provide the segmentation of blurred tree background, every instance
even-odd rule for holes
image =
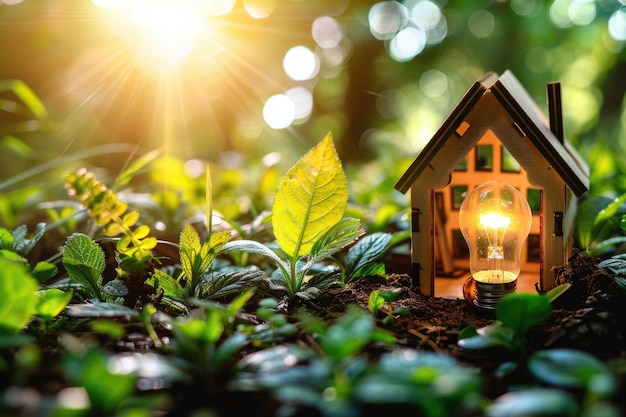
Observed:
[[[365,166],[376,161],[392,184],[475,80],[487,72],[511,69],[539,104],[544,106],[546,82],[562,80],[566,136],[597,168],[595,176],[606,176],[616,170],[615,162],[603,163],[602,151],[626,152],[626,117],[626,2],[620,0],[417,0],[379,2],[358,0],[15,0],[0,0],[0,80],[21,79],[40,96],[50,115],[33,123],[31,114],[3,109],[0,124],[23,123],[17,133],[5,130],[1,151],[4,163],[0,169],[3,179],[24,168],[22,160],[41,161],[104,144],[127,143],[135,157],[161,146],[167,154],[184,159],[195,158],[238,167],[259,162],[269,154],[280,158],[286,168],[331,130],[345,166]],[[104,155],[93,163],[119,170],[129,159],[125,155]],[[30,152],[31,159],[12,158],[16,154]]]

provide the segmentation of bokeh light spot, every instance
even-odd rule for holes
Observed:
[[[412,27],[408,27],[403,29],[394,36],[389,45],[389,53],[394,60],[401,62],[409,61],[422,52],[426,44],[426,35],[423,29]]]
[[[379,40],[387,40],[391,39],[402,29],[407,25],[408,19],[408,9],[402,4],[395,1],[386,1],[374,4],[371,8],[368,15],[368,19],[370,30],[374,37]]]
[[[283,68],[286,74],[292,79],[298,81],[310,80],[316,76],[319,69],[319,63],[316,54],[306,47],[301,45],[291,48],[285,55],[283,61]]]
[[[294,117],[294,121],[303,121],[307,119],[311,114],[313,107],[313,97],[311,91],[302,86],[298,86],[288,90],[285,94],[289,99],[293,102],[295,111]]]
[[[468,23],[468,27],[470,31],[475,37],[480,38],[486,38],[492,35],[495,29],[495,19],[493,15],[489,12],[485,10],[479,10],[474,12],[469,16]]]
[[[431,98],[435,98],[440,97],[446,93],[448,88],[448,77],[442,72],[438,70],[433,69],[425,72],[420,78],[419,83],[420,87],[426,96]]]
[[[626,8],[620,8],[611,15],[608,22],[608,27],[609,33],[612,38],[617,41],[626,41]]]
[[[250,17],[256,19],[260,19],[268,17],[273,13],[275,9],[277,4],[276,0],[244,0],[243,2],[244,8]]]
[[[278,94],[269,98],[266,102],[263,109],[263,118],[268,126],[273,129],[282,129],[290,126],[294,121],[296,113],[294,102],[289,97],[284,94]]]
[[[311,31],[313,39],[322,48],[333,48],[338,46],[343,36],[341,27],[337,20],[328,16],[318,17],[313,23]]]
[[[408,6],[410,9],[410,15],[412,20],[421,27],[426,30],[434,29],[439,23],[442,17],[442,12],[438,5],[428,0],[418,0],[411,5],[413,6]]]

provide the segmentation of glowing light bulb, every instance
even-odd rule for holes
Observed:
[[[532,214],[526,198],[516,189],[510,185],[499,181],[489,181],[476,188],[465,197],[459,212],[459,222],[462,233],[469,247],[470,255],[470,271],[475,282],[474,303],[480,307],[493,309],[501,297],[515,290],[517,278],[521,268],[521,249],[530,231],[532,220]]]

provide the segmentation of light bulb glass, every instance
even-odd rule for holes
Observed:
[[[532,215],[527,199],[514,187],[501,181],[488,181],[471,191],[464,199],[459,212],[459,222],[461,231],[468,245],[470,254],[470,271],[476,283],[476,296],[475,303],[482,307],[493,308],[501,296],[515,290],[515,283],[521,268],[521,250],[531,229]]]

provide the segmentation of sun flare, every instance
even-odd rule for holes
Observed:
[[[205,2],[198,0],[138,0],[125,2],[112,0],[98,0],[95,4],[109,10],[111,24],[114,31],[128,41],[135,50],[137,59],[148,68],[159,69],[175,68],[185,60],[197,45],[202,36],[206,36],[210,21],[209,16],[211,12]]]

